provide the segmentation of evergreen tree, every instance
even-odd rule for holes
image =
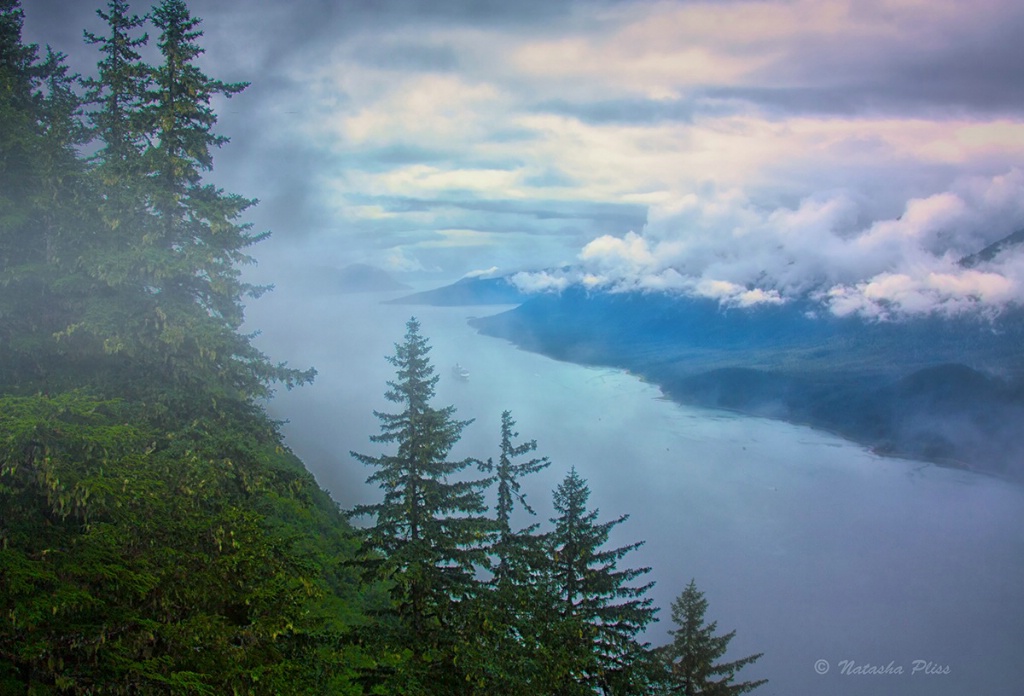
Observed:
[[[511,412],[505,411],[501,415],[500,446],[497,464],[489,458],[480,468],[491,474],[497,489],[494,541],[490,548],[493,575],[487,592],[478,597],[465,617],[462,640],[457,648],[460,668],[480,692],[491,694],[551,693],[566,676],[565,665],[559,663],[562,622],[549,601],[545,574],[546,562],[543,535],[536,534],[537,524],[516,531],[511,524],[517,506],[530,515],[535,515],[521,489],[521,478],[551,465],[547,457],[523,459],[536,450],[536,440],[519,442]]]
[[[102,37],[86,30],[85,39],[88,44],[97,46],[104,56],[97,64],[98,76],[83,81],[88,90],[85,101],[97,107],[90,115],[95,134],[103,142],[98,158],[105,167],[104,183],[110,186],[127,183],[133,172],[129,165],[137,164],[145,145],[141,121],[142,110],[151,82],[151,69],[143,63],[139,52],[148,42],[148,34],[132,35],[145,24],[145,18],[130,14],[127,0],[109,0],[107,13],[97,9],[96,14],[107,23],[110,34]]]
[[[352,534],[333,503],[281,444],[278,431],[256,402],[274,380],[300,380],[308,375],[273,366],[237,332],[245,286],[237,282],[238,241],[248,234],[230,215],[241,206],[218,203],[224,195],[191,178],[180,197],[172,236],[166,235],[155,168],[163,124],[134,118],[150,113],[156,88],[140,102],[101,99],[91,132],[103,142],[96,157],[81,156],[86,136],[76,76],[70,75],[61,54],[22,43],[22,13],[18,0],[0,0],[0,511],[0,693],[352,693],[349,624],[360,621],[360,587],[343,566],[352,552]],[[116,0],[105,17],[125,36],[136,26]],[[117,70],[103,66],[93,94],[111,96]],[[174,300],[184,286],[197,291],[184,300]],[[190,93],[206,105],[209,95]]]
[[[486,472],[493,471],[497,487],[497,502],[495,511],[498,537],[492,551],[497,559],[494,569],[496,585],[501,586],[507,582],[527,582],[531,564],[530,551],[536,551],[536,524],[520,531],[514,531],[511,522],[516,503],[528,514],[535,515],[534,510],[529,506],[521,489],[521,479],[525,476],[542,470],[551,464],[546,457],[536,457],[523,461],[516,461],[535,451],[538,443],[534,440],[514,444],[520,434],[514,430],[516,423],[512,418],[511,412],[506,410],[501,415],[500,450],[497,465],[490,460],[483,467]]]
[[[32,98],[31,70],[38,57],[38,47],[34,45],[25,45],[22,41],[22,32],[24,21],[24,13],[20,5],[20,0],[0,0],[0,74],[2,81],[4,101],[18,108],[25,109]]]
[[[0,0],[0,132],[0,375],[7,384],[31,368],[27,353],[14,341],[22,339],[31,324],[31,316],[25,311],[29,300],[35,299],[38,286],[32,281],[31,267],[39,267],[45,254],[30,230],[31,207],[30,200],[35,190],[35,153],[38,143],[33,95],[36,85],[33,72],[38,53],[37,47],[24,45],[22,41],[23,13],[17,0]]]
[[[69,74],[62,55],[48,49],[44,60],[40,61],[38,47],[21,43],[23,16],[18,0],[0,0],[0,201],[0,384],[31,381],[34,389],[48,389],[48,376],[61,365],[61,348],[54,335],[65,329],[77,316],[72,305],[75,297],[81,295],[76,269],[92,216],[84,165],[77,156],[77,147],[84,141],[79,102],[74,90],[78,78]]]
[[[94,138],[100,143],[92,160],[96,165],[103,228],[102,237],[107,243],[101,250],[108,257],[98,259],[95,265],[101,280],[113,288],[121,286],[128,278],[138,274],[141,260],[139,251],[143,246],[144,231],[150,222],[149,202],[146,187],[148,183],[143,158],[149,137],[144,127],[144,111],[152,82],[152,68],[142,62],[140,50],[148,44],[148,33],[135,34],[145,25],[145,18],[130,13],[127,0],[109,0],[107,13],[97,9],[97,15],[106,22],[109,33],[103,37],[87,31],[84,36],[87,43],[96,46],[103,56],[97,65],[98,76],[82,81],[87,90],[84,101],[93,108],[88,114]]]
[[[645,595],[653,583],[636,586],[628,584],[649,572],[649,568],[619,569],[618,564],[629,552],[639,547],[643,541],[613,549],[605,548],[612,529],[627,519],[626,515],[607,522],[598,522],[599,510],[587,510],[590,492],[585,480],[572,468],[554,492],[554,507],[558,515],[553,521],[555,527],[550,538],[552,559],[551,577],[555,598],[562,617],[577,621],[581,629],[579,654],[587,657],[576,669],[578,682],[587,688],[609,694],[645,693],[650,673],[647,645],[636,638],[653,619],[656,610]]]
[[[766,683],[765,679],[738,683],[732,683],[738,671],[762,657],[761,653],[725,663],[717,663],[727,652],[729,642],[735,637],[735,631],[716,637],[717,623],[704,624],[708,604],[703,594],[692,579],[688,586],[672,604],[672,619],[677,628],[669,632],[673,637],[673,643],[657,649],[667,671],[667,692],[684,696],[729,696],[748,692]]]
[[[403,693],[451,693],[455,669],[452,658],[462,611],[479,590],[474,574],[486,561],[485,539],[493,525],[479,515],[485,510],[482,490],[488,482],[465,479],[464,472],[475,460],[449,461],[448,454],[469,422],[454,419],[455,407],[434,408],[431,404],[438,379],[429,358],[430,347],[415,317],[407,321],[404,342],[395,345],[395,354],[386,358],[396,369],[396,379],[388,382],[387,399],[401,408],[397,413],[373,412],[381,424],[381,433],[370,438],[373,442],[397,445],[393,453],[374,456],[352,452],[353,458],[376,469],[367,480],[383,490],[382,502],[355,507],[353,514],[373,516],[375,524],[367,531],[367,548],[377,555],[371,565],[375,578],[390,583],[397,630],[387,638],[391,651],[404,646],[412,657],[388,688]]]
[[[226,83],[207,77],[195,63],[204,50],[198,45],[200,20],[192,17],[183,0],[163,0],[152,12],[153,25],[160,31],[157,45],[163,62],[153,72],[153,84],[144,115],[153,143],[146,154],[153,184],[148,194],[158,220],[146,231],[151,272],[147,282],[157,293],[156,320],[158,352],[163,355],[170,376],[178,379],[199,372],[216,387],[241,388],[244,396],[262,396],[261,382],[242,369],[252,356],[252,349],[236,332],[242,321],[241,297],[252,289],[239,282],[238,266],[252,261],[243,250],[264,237],[250,234],[251,225],[234,222],[255,201],[230,194],[202,182],[202,173],[213,168],[213,150],[228,141],[212,131],[217,119],[209,103],[217,95],[230,97],[244,90],[246,83]]]
[[[83,263],[96,286],[77,323],[64,332],[65,343],[81,362],[89,363],[94,388],[150,401],[169,413],[187,410],[210,419],[224,417],[228,410],[253,411],[253,400],[267,396],[274,381],[291,385],[312,380],[313,371],[302,372],[271,364],[239,330],[243,320],[243,298],[258,296],[264,289],[241,282],[239,266],[253,262],[246,249],[265,237],[237,219],[255,202],[203,182],[203,174],[213,168],[213,151],[228,141],[213,132],[217,119],[210,100],[219,95],[230,97],[245,89],[243,83],[229,84],[207,77],[195,63],[201,54],[199,23],[182,0],[164,0],[152,12],[161,64],[149,69],[137,57],[145,36],[131,37],[141,20],[128,12],[127,3],[114,0],[102,16],[108,23],[108,36],[87,35],[86,40],[98,46],[104,57],[89,93],[97,108],[89,115],[102,145],[96,156],[103,225]],[[147,391],[156,376],[162,385],[158,391]]]

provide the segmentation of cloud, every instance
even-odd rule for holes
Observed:
[[[408,257],[406,248],[398,246],[388,250],[383,260],[384,267],[389,270],[402,272],[423,271],[432,270],[425,267],[419,259]]]
[[[560,292],[569,287],[573,282],[572,277],[559,273],[555,273],[548,271],[539,271],[537,272],[519,272],[512,275],[509,280],[520,290],[527,293]]]
[[[570,101],[563,99],[552,99],[536,104],[532,109],[537,113],[544,113],[568,116],[584,123],[597,124],[653,124],[667,121],[692,122],[698,110],[708,111],[712,107],[694,100],[680,99],[659,99],[629,98]]]
[[[755,305],[768,304],[781,304],[785,301],[776,290],[765,290],[758,288],[749,289],[729,282],[704,279],[696,283],[693,288],[696,295],[719,300],[721,304],[728,306],[750,307]]]
[[[439,231],[440,238],[419,242],[414,246],[421,248],[436,247],[436,248],[469,247],[488,246],[496,243],[494,235],[476,230],[468,229],[446,229]]]
[[[498,276],[499,269],[497,266],[493,266],[487,269],[479,269],[468,272],[463,277],[464,279],[481,278],[493,278]]]
[[[892,319],[902,315],[936,313],[947,315],[974,313],[993,315],[1009,302],[1022,302],[1022,277],[1017,269],[1014,277],[999,271],[984,272],[973,270],[963,270],[950,267],[943,271],[929,270],[914,276],[903,273],[883,273],[853,286],[836,286],[827,292],[828,302],[835,315],[843,316],[854,313],[876,319]]]
[[[581,271],[591,277],[589,284],[616,290],[662,290],[712,298],[729,305],[775,304],[809,296],[816,297],[838,315],[857,313],[877,318],[932,312],[955,314],[974,310],[992,315],[1011,303],[1024,303],[1024,248],[1010,249],[975,268],[965,268],[957,262],[1024,226],[1024,173],[1016,169],[992,178],[968,177],[957,181],[950,190],[907,201],[899,217],[862,223],[864,213],[857,198],[843,191],[804,198],[797,206],[763,210],[740,196],[724,195],[721,200],[692,199],[674,214],[655,221],[640,233],[630,232],[621,237],[603,235],[585,246],[579,255]]]
[[[268,265],[301,258],[374,259],[390,251],[454,278],[480,267],[551,268],[584,254],[591,282],[698,292],[702,279],[732,283],[727,302],[776,301],[812,287],[842,287],[848,295],[883,272],[917,278],[948,250],[971,250],[994,235],[985,216],[996,209],[965,190],[971,180],[983,188],[1024,162],[1024,83],[1017,68],[1024,60],[1024,5],[1010,0],[982,0],[969,6],[953,0],[776,0],[592,2],[470,2],[466,0],[353,2],[192,0],[193,13],[203,19],[204,70],[217,79],[252,81],[245,93],[218,106],[218,130],[233,141],[217,154],[213,183],[263,201],[251,214],[256,227],[273,231],[272,253],[256,252]],[[24,0],[29,38],[68,51],[76,68],[88,74],[97,56],[80,41],[80,27],[101,31],[91,5],[60,0]],[[475,246],[454,243],[445,229],[496,235]]]

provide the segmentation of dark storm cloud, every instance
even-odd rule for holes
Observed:
[[[369,66],[395,70],[417,70],[446,72],[455,70],[460,64],[457,51],[452,46],[441,46],[406,44],[393,45],[374,41],[368,41],[355,47],[352,52],[353,58]]]
[[[1024,4],[1002,0],[963,7],[964,13],[947,17],[937,8],[932,17],[927,10],[866,35],[838,41],[834,35],[808,35],[785,47],[778,59],[755,71],[743,85],[724,87],[711,86],[703,92],[711,96],[745,99],[778,111],[833,114],[881,113],[899,115],[932,114],[942,110],[955,114],[1024,115],[1024,76],[1020,69],[1024,62]]]
[[[570,116],[585,122],[595,124],[650,124],[668,121],[688,123],[692,121],[697,108],[691,100],[662,100],[631,98],[623,98],[585,102],[560,99],[544,101],[532,108],[539,112]]]
[[[417,145],[397,143],[374,148],[368,148],[352,153],[356,156],[353,162],[353,167],[370,171],[389,169],[395,165],[418,164],[434,164],[450,162],[456,158],[457,152],[445,151]]]

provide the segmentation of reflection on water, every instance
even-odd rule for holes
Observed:
[[[374,452],[368,438],[379,428],[372,409],[388,409],[383,394],[392,369],[383,358],[403,336],[405,320],[416,314],[432,344],[438,374],[438,405],[455,404],[459,418],[475,418],[455,455],[495,456],[501,411],[510,408],[524,438],[538,440],[538,452],[555,463],[523,486],[542,520],[551,517],[550,492],[572,464],[587,478],[604,519],[630,512],[630,521],[616,528],[616,544],[646,539],[630,564],[652,566],[662,619],[648,635],[653,643],[666,641],[669,604],[692,577],[707,594],[710,615],[723,631],[736,629],[735,656],[764,651],[766,656],[743,675],[772,680],[758,694],[921,694],[1010,693],[1024,683],[1024,667],[1018,655],[1024,634],[1024,492],[1017,486],[965,472],[880,457],[831,435],[772,421],[681,407],[664,399],[656,388],[622,372],[555,361],[477,334],[464,323],[482,308],[442,308],[381,305],[368,296],[289,298],[279,293],[250,309],[250,324],[265,330],[259,343],[272,358],[320,370],[316,385],[277,396],[270,411],[285,420],[288,442],[344,507],[374,499],[375,491],[363,483],[368,472],[350,458],[348,451]],[[948,673],[912,673],[917,659],[948,667]],[[863,674],[854,667],[891,664],[904,673]],[[470,373],[467,381],[452,378],[448,369],[457,362]]]

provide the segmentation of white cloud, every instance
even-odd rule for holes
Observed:
[[[454,76],[427,74],[408,76],[396,82],[392,76],[379,75],[388,82],[368,88],[360,101],[360,107],[355,113],[341,112],[327,123],[338,129],[348,143],[355,144],[406,142],[428,143],[434,146],[485,135],[488,129],[488,116],[498,111],[501,101],[499,92],[494,86],[484,83],[473,84]]]
[[[518,172],[506,170],[458,168],[442,168],[426,165],[412,165],[395,169],[379,175],[367,175],[364,179],[367,189],[390,195],[418,196],[452,191],[490,193],[500,189],[514,196],[520,177]]]
[[[741,306],[782,302],[812,293],[839,315],[858,313],[879,318],[934,311],[948,314],[969,311],[995,312],[1008,303],[1024,303],[1024,249],[1011,250],[976,268],[961,267],[958,261],[1024,226],[1024,174],[1014,169],[1007,174],[987,179],[970,177],[959,180],[950,190],[910,200],[899,217],[864,223],[857,199],[843,192],[805,198],[797,206],[763,210],[742,198],[728,193],[723,201],[691,201],[674,216],[660,218],[640,234],[631,232],[621,237],[599,236],[579,253],[582,269],[598,280],[591,282],[615,289],[664,290],[714,298],[725,304]]]
[[[968,103],[979,80],[998,73],[983,58],[964,64],[960,51],[984,44],[1020,13],[1011,4],[988,0],[976,11],[951,0],[739,0],[731,3],[702,0],[573,5],[539,23],[488,23],[448,14],[424,24],[374,19],[372,31],[324,31],[315,68],[310,69],[311,46],[274,65],[276,78],[288,83],[287,127],[324,160],[309,185],[308,198],[356,233],[333,243],[400,235],[393,243],[414,246],[413,234],[429,240],[445,229],[502,229],[505,243],[518,234],[578,240],[572,252],[562,242],[506,245],[504,255],[477,259],[452,252],[452,272],[498,263],[505,267],[550,267],[580,249],[592,283],[695,292],[700,280],[723,281],[753,294],[735,301],[774,301],[817,286],[853,289],[886,272],[916,278],[945,254],[968,253],[1024,219],[992,221],[992,210],[1009,211],[1008,192],[1020,189],[1011,174],[1001,188],[992,177],[1024,162],[1024,122],[1010,112]],[[589,222],[542,215],[549,202],[641,205],[648,210],[648,227],[630,236],[628,226],[609,238]],[[960,102],[924,95],[924,106],[903,107],[933,75],[914,56],[956,67]],[[499,208],[458,204],[495,201],[536,202],[539,214],[495,212]],[[446,236],[437,249],[467,246]],[[614,118],[600,118],[601,105],[612,104]]]
[[[538,272],[519,272],[511,276],[510,280],[520,291],[528,293],[553,292],[560,292],[573,284],[569,276],[543,271]]]
[[[426,268],[419,259],[407,255],[405,247],[395,247],[388,250],[383,259],[383,264],[386,269],[398,272],[404,272],[423,271],[432,270]]]
[[[731,306],[748,307],[763,304],[781,304],[785,301],[776,290],[765,290],[758,288],[749,289],[727,281],[718,281],[705,279],[696,283],[694,287],[695,294],[701,296],[719,300],[721,304]]]
[[[497,277],[499,269],[497,266],[493,266],[487,269],[481,269],[470,271],[463,276],[463,279]]]

